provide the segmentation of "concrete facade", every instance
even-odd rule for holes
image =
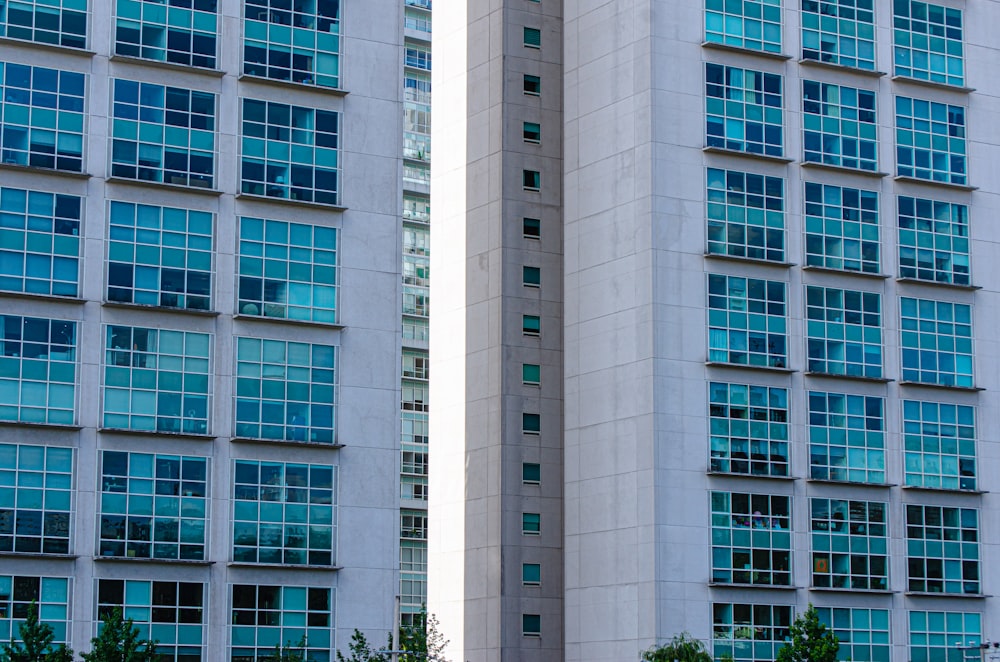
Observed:
[[[33,296],[5,289],[0,294],[0,314],[74,321],[77,325],[75,410],[72,425],[34,425],[14,417],[0,424],[0,444],[73,449],[69,554],[2,553],[0,576],[69,578],[67,643],[78,651],[88,651],[97,627],[98,585],[104,579],[187,582],[203,587],[203,601],[196,614],[202,629],[178,660],[223,660],[234,655],[231,590],[234,584],[332,588],[327,627],[332,645],[309,650],[311,659],[330,660],[358,628],[379,646],[392,629],[393,605],[399,586],[399,464],[401,331],[402,88],[401,83],[404,7],[400,0],[334,4],[340,23],[340,83],[334,89],[243,75],[244,3],[225,0],[210,4],[217,17],[215,67],[194,67],[114,54],[116,17],[125,11],[123,3],[91,2],[86,19],[86,48],[69,48],[6,38],[0,44],[0,61],[85,73],[85,141],[83,173],[24,167],[6,160],[0,173],[0,187],[80,196],[83,200],[78,297]],[[101,454],[110,451],[208,458],[208,528],[204,558],[188,561],[102,556],[98,551],[101,505]],[[209,417],[204,433],[180,435],[159,431],[109,430],[102,421],[104,372],[109,362],[105,336],[111,324],[210,334]],[[210,212],[213,216],[211,302],[206,311],[114,304],[107,295],[109,205],[112,200]],[[247,564],[233,559],[234,462],[238,459],[325,465],[335,467],[333,563]],[[159,84],[215,94],[214,186],[199,188],[111,177],[112,79]],[[335,429],[332,443],[298,443],[245,438],[235,430],[235,337],[260,338],[336,347]],[[323,324],[256,317],[237,307],[239,217],[284,221],[337,230],[336,250],[336,322]],[[241,101],[244,97],[339,113],[339,201],[333,206],[240,193]],[[289,615],[273,643],[261,638],[260,647],[296,642],[305,629]],[[11,619],[7,594],[0,621]],[[271,17],[271,25],[288,26],[288,20]],[[166,5],[142,2],[149,12]],[[23,608],[14,608],[14,622],[23,617]]]
[[[781,4],[777,48],[710,43],[703,3],[599,0],[561,4],[562,67],[541,71],[543,102],[550,78],[563,79],[562,133],[562,334],[563,404],[542,410],[541,437],[563,443],[563,548],[554,568],[541,567],[542,578],[562,573],[562,591],[563,650],[547,659],[621,661],[684,630],[706,643],[717,659],[731,649],[739,660],[771,660],[787,631],[786,620],[813,604],[827,615],[859,619],[850,629],[835,624],[851,659],[960,660],[957,644],[998,638],[993,563],[1000,536],[991,484],[996,465],[996,346],[992,338],[1000,287],[993,263],[998,238],[990,222],[999,187],[991,173],[997,140],[995,48],[989,36],[1000,24],[1000,2],[940,2],[941,12],[958,10],[964,79],[941,85],[904,71],[895,57],[894,11],[908,3],[874,3],[874,64],[843,66],[811,61],[804,55],[803,27],[811,20],[796,2]],[[468,617],[480,595],[467,586],[510,566],[483,552],[480,537],[488,537],[491,549],[518,548],[522,538],[494,518],[524,505],[503,508],[498,464],[513,445],[498,421],[514,421],[522,413],[480,390],[510,374],[518,356],[472,349],[501,346],[506,330],[516,328],[521,298],[486,249],[509,248],[504,264],[530,261],[534,253],[484,220],[520,216],[495,200],[519,185],[520,151],[506,140],[520,110],[500,103],[521,90],[516,57],[498,62],[482,53],[520,42],[520,12],[539,9],[536,3],[514,0],[481,9],[472,2],[438,17],[452,27],[439,44],[451,68],[435,89],[449,100],[451,142],[465,140],[465,170],[456,153],[432,182],[438,199],[454,195],[446,229],[449,254],[445,281],[466,284],[467,291],[448,293],[442,320],[454,339],[433,360],[452,375],[449,406],[435,410],[431,428],[454,431],[441,445],[451,486],[442,504],[431,498],[431,517],[464,522],[464,540],[456,530],[431,545],[431,610],[448,616],[443,630],[465,632],[452,651],[466,659],[513,659],[538,643],[531,637],[486,639],[493,648],[481,653],[485,636],[505,629]],[[761,367],[717,356],[710,326],[709,274],[783,284],[786,352],[780,360]],[[782,152],[771,157],[711,145],[707,131],[707,67],[714,64],[780,76]],[[783,257],[757,259],[714,250],[709,233],[709,168],[783,180]],[[735,457],[718,450],[709,385],[761,386],[787,394],[787,468],[779,474],[717,467]],[[878,166],[871,169],[810,162],[804,80],[875,94]],[[815,311],[807,309],[807,290],[817,287],[879,296],[879,375],[843,374],[816,365]],[[878,193],[878,258],[871,270],[819,262],[809,236],[806,183]],[[911,274],[901,196],[967,206],[971,281]],[[970,384],[915,376],[909,321],[902,318],[911,299],[972,307],[973,369]],[[941,182],[907,176],[900,97],[947,105],[965,121],[969,178]],[[759,525],[788,538],[786,580],[763,580],[754,555],[741,582],[742,567],[722,568],[726,536],[740,537],[741,518],[712,511],[713,496],[766,495],[788,504],[787,523]],[[885,573],[823,586],[831,562],[821,540],[840,525],[822,522],[823,500],[872,504],[885,518]],[[916,467],[936,435],[904,411],[904,401],[975,412],[974,478],[943,490]],[[869,459],[819,460],[821,425],[809,395],[861,396],[882,407],[871,428],[881,441],[860,443]],[[960,569],[918,519],[927,513],[967,513],[976,530],[965,534],[979,560]],[[438,560],[451,569],[465,565],[465,580],[437,589]],[[966,624],[961,632],[927,624],[946,617]],[[865,478],[833,476],[845,467],[875,472]],[[856,567],[876,568],[873,552],[857,554]],[[870,616],[886,623],[859,633],[857,623]],[[725,616],[743,609],[766,622]],[[470,89],[463,119],[458,93]],[[541,645],[551,638],[543,611]],[[946,586],[945,574],[956,572],[960,585]],[[501,68],[507,72],[503,94],[496,87]],[[865,636],[879,645],[862,649]],[[482,502],[488,485],[494,500]]]

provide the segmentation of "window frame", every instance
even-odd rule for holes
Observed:
[[[211,473],[212,467],[211,458],[200,456],[118,451],[104,449],[99,452],[100,472],[98,476],[100,487],[97,494],[97,556],[103,558],[134,558],[155,561],[207,561],[210,542],[210,512],[212,496]],[[201,481],[182,478],[189,463],[201,463],[204,473]],[[109,473],[109,460],[116,455],[125,455],[125,475]],[[177,461],[179,473],[176,477],[158,475],[161,461]],[[133,458],[146,458],[151,470],[149,476],[133,474]],[[200,541],[183,541],[185,531],[200,526],[201,532]],[[121,519],[120,537],[105,536],[113,530],[112,519]],[[201,518],[190,516],[191,508],[199,505],[203,514]],[[172,546],[176,548],[173,556],[156,552]],[[171,483],[176,483],[176,494],[160,490],[169,489]],[[171,540],[171,529],[176,530],[175,540]],[[202,495],[195,493],[200,482]],[[121,553],[115,553],[114,548],[120,545]],[[114,507],[114,502],[120,502],[123,507]],[[133,491],[133,482],[140,487]],[[141,534],[145,527],[145,540]],[[146,554],[140,553],[147,547]]]
[[[239,191],[237,195],[338,208],[343,207],[343,159],[345,155],[343,144],[343,128],[344,112],[340,109],[298,105],[240,95],[239,101],[238,147],[237,151]],[[308,168],[312,186],[307,188],[293,182],[293,168]],[[273,108],[286,107],[288,111],[288,125],[272,123],[269,118]],[[262,122],[247,118],[247,103],[261,104],[264,118]],[[318,131],[317,113],[322,113],[331,118],[335,129]],[[317,174],[321,172],[332,179],[335,189],[322,188],[316,185]],[[263,170],[263,178],[259,180],[248,178],[247,164]],[[276,173],[274,182],[269,181],[267,171],[279,167],[284,168],[284,182]],[[263,155],[252,154],[247,148],[247,139],[258,145]],[[287,158],[272,158],[268,155],[278,151],[278,145],[287,150]],[[307,161],[294,154],[297,145],[310,154]],[[331,152],[334,158],[333,166],[321,163],[321,157]],[[300,120],[307,118],[308,127],[295,127],[296,110]],[[285,139],[271,138],[275,130],[288,133]],[[299,191],[307,193],[307,197],[294,197]],[[263,136],[247,131],[248,126]],[[298,141],[293,140],[297,132],[301,134]],[[321,139],[334,144],[321,144]]]
[[[708,414],[706,418],[709,442],[709,471],[735,475],[786,478],[790,476],[790,448],[789,394],[786,388],[741,383],[708,381]],[[784,453],[784,462],[775,462],[775,457],[781,458],[782,449]],[[738,470],[733,466],[739,463],[746,470]],[[743,409],[744,417],[733,414]],[[735,457],[739,452],[740,448],[745,458]],[[742,389],[744,398],[738,401]],[[726,400],[720,400],[724,392]],[[782,397],[784,406],[780,407]]]
[[[881,195],[879,191],[818,182],[804,181],[802,190],[803,200],[803,246],[806,266],[847,272],[878,275],[881,269],[882,251],[880,214]],[[839,241],[840,256],[829,250],[834,241]],[[841,230],[838,236],[826,231],[833,223]],[[857,204],[844,202],[847,197],[857,199]],[[873,247],[875,254],[874,261],[869,254]],[[809,196],[818,193],[818,199]],[[815,251],[817,243],[821,252]]]
[[[811,587],[825,589],[844,589],[861,592],[889,590],[889,502],[811,497],[810,504]],[[872,560],[880,560],[881,570],[874,564]]]
[[[184,67],[210,71],[219,71],[219,47],[223,37],[222,18],[218,1],[214,12],[195,8],[193,1],[190,7],[168,1],[162,2],[164,19],[162,23],[156,24],[144,20],[141,10],[149,0],[132,0],[140,7],[140,17],[136,19],[123,18],[119,8],[119,0],[114,0],[111,9],[112,19],[110,35],[112,57],[125,57],[163,63],[171,66]],[[138,53],[119,52],[119,30],[121,20],[130,20],[138,25],[139,43],[123,42],[134,47]],[[187,51],[180,51],[169,49],[171,30],[177,30],[187,34],[192,47]],[[156,48],[144,44],[145,28],[150,25],[156,25],[163,30],[163,46]],[[197,34],[203,39],[210,34],[213,44],[212,54],[195,53],[193,48]],[[194,26],[199,22],[198,17],[210,15],[215,17],[213,29],[209,31],[204,29],[195,30]],[[186,12],[191,20],[185,25],[170,25],[170,15],[174,12]],[[187,53],[187,62],[170,60],[168,54],[172,52],[177,53]],[[143,54],[147,49],[163,51],[163,58],[158,58]],[[203,64],[194,64],[198,57],[208,60]]]
[[[802,7],[806,1],[800,2],[800,42],[802,46],[802,59],[833,64],[837,66],[873,72],[877,70],[878,55],[875,35],[878,29],[877,14],[874,9],[874,3],[867,1],[873,6],[858,10],[857,3],[865,0],[813,0],[817,6],[817,11],[808,10]],[[837,53],[831,61],[824,58],[823,37],[827,35],[836,37]],[[840,55],[844,40],[854,41],[854,57]],[[819,44],[817,49],[807,49],[807,32],[815,32]],[[836,32],[824,31],[823,18],[828,16],[833,18],[832,22],[837,25]],[[862,43],[870,44],[871,57],[862,60],[858,46]],[[858,38],[861,25],[870,25],[871,39]],[[872,14],[872,22],[861,22],[856,18],[859,11],[866,11]],[[840,16],[840,12],[848,2],[853,2],[853,6],[845,8],[856,16],[852,19]],[[840,28],[848,21],[855,27],[853,34],[843,33]],[[816,27],[807,26],[807,14],[816,16]],[[838,8],[837,14],[822,11],[825,6]],[[848,60],[854,60],[853,64]]]
[[[20,262],[21,277],[6,272],[0,280],[0,290],[11,293],[73,299],[79,299],[81,294],[80,279],[82,267],[85,230],[85,207],[81,196],[30,189],[0,186],[0,263],[5,262],[4,254],[16,255],[15,260]],[[46,277],[29,276],[29,262],[35,262],[32,256],[47,261]],[[69,280],[58,272],[63,260],[73,263],[73,280]],[[23,196],[23,204],[19,210],[4,208],[4,203],[14,204],[18,196]],[[57,252],[57,246],[75,243],[75,253]],[[50,201],[51,212],[43,213],[36,201]],[[18,248],[11,238],[15,234],[21,235],[23,248]],[[76,206],[76,218],[68,215],[72,210],[60,209],[61,205]],[[19,288],[7,287],[3,284],[17,279],[22,283]],[[53,248],[48,252],[42,252],[34,247],[47,244]],[[50,229],[38,228],[41,221],[50,224]],[[16,216],[22,221],[15,227],[12,222]],[[44,291],[34,291],[40,287],[45,287]]]
[[[233,563],[264,568],[279,566],[306,568],[337,568],[340,527],[340,465],[305,462],[290,462],[235,458],[231,460],[232,470],[230,520],[232,531],[229,555]],[[240,482],[240,464],[248,466],[256,465],[257,483]],[[313,474],[330,471],[331,487],[312,487]],[[289,467],[305,474],[310,482],[305,485],[289,485]],[[320,532],[327,530],[330,537],[329,548],[320,544],[321,538],[313,547],[314,525]],[[280,483],[264,483],[263,474],[265,467],[270,471],[280,470]],[[270,521],[263,512],[265,504],[279,504],[269,510],[280,511],[281,520]],[[242,528],[254,537],[250,542],[242,543],[240,537]],[[328,507],[330,522],[326,522],[320,507]],[[269,555],[277,554],[278,560],[266,560],[263,553],[269,550]],[[290,545],[288,541],[303,537],[301,546]],[[276,533],[280,537],[277,545],[262,544],[274,539]],[[305,521],[298,515],[289,516],[289,511],[303,514]],[[256,518],[250,518],[251,511],[256,511]]]
[[[71,447],[26,444],[14,441],[0,443],[0,452],[14,462],[1,464],[0,486],[13,492],[12,498],[4,507],[4,517],[0,518],[0,545],[4,554],[57,555],[70,555],[75,538],[77,472],[76,467],[77,450]],[[24,458],[26,454],[41,455],[42,468],[24,466],[31,458]],[[28,525],[31,521],[23,515],[27,512],[39,513],[34,531]],[[59,528],[53,524],[65,525],[65,535],[58,536]],[[31,481],[21,474],[35,474],[39,477]],[[57,507],[58,501],[64,501],[65,508]],[[24,487],[33,484],[38,485],[30,490]],[[37,538],[37,545],[29,544]],[[59,455],[68,455],[68,459]]]
[[[102,327],[103,343],[101,369],[101,428],[136,432],[177,433],[189,436],[212,437],[212,407],[214,399],[214,334],[168,328],[156,328],[104,323]],[[182,384],[195,381],[194,376],[203,376],[205,383],[204,392],[190,390],[183,384],[179,390],[160,389],[160,384],[167,370],[161,366],[165,357],[169,366],[181,361],[183,365]],[[155,393],[157,404],[152,413],[145,412],[137,414],[135,409],[136,380],[144,384],[138,389],[140,394]],[[176,413],[161,414],[159,408],[160,397],[162,393],[180,395],[182,405]],[[181,354],[168,353],[161,346],[163,333],[180,335],[182,345]],[[116,400],[123,394],[128,394],[128,408],[123,411],[109,411],[109,389],[114,389]],[[128,330],[128,339],[133,348],[113,346],[115,329]],[[200,337],[205,347],[205,356],[190,355],[188,345]],[[128,371],[127,385],[114,384],[108,375],[117,374],[120,367]],[[197,409],[188,409],[195,402],[184,403],[189,398],[204,398],[204,417],[197,416]],[[156,377],[151,388],[143,372],[136,379],[135,370],[152,370]],[[147,345],[143,350],[137,347],[135,331],[144,332]],[[108,416],[126,416],[128,422],[123,425],[109,423]],[[186,368],[196,362],[205,362],[205,371],[196,373]],[[177,429],[170,429],[173,425],[160,426],[160,419],[177,419]],[[148,350],[148,344],[151,332],[155,333],[155,350]],[[136,427],[136,423],[150,419],[152,426]],[[153,367],[149,366],[149,357],[153,357]]]
[[[220,94],[206,90],[134,80],[110,76],[108,88],[109,95],[107,149],[107,177],[149,184],[215,191],[219,185],[220,155]],[[196,95],[203,100],[211,97],[211,114],[194,112],[194,99]],[[168,101],[171,95],[187,94],[187,111],[170,107]],[[169,154],[183,154],[187,166],[185,170],[168,168]],[[210,172],[199,172],[192,167],[194,157],[201,159],[210,158]],[[162,104],[147,103],[146,90],[160,90]],[[158,161],[143,162],[144,148],[158,150]],[[184,146],[174,144],[175,140],[167,135],[173,131],[184,132],[186,136]],[[210,150],[194,144],[209,135],[212,141]],[[201,118],[210,128],[194,127],[194,118]],[[186,126],[166,121],[171,115],[175,122],[186,116]],[[135,97],[127,98],[128,88],[135,85]],[[134,110],[135,118],[119,116],[117,112],[130,113]],[[131,147],[135,148],[134,162],[129,161]],[[118,132],[118,125],[122,131],[132,130],[131,136]],[[158,115],[162,118],[158,121],[146,119]],[[119,157],[119,148],[127,153]],[[122,100],[118,100],[120,84]]]
[[[897,195],[897,264],[900,277],[941,284],[949,284],[964,287],[972,287],[970,224],[969,220],[970,208],[966,204],[913,196]],[[922,263],[920,255],[928,253],[932,259],[930,269],[920,266],[927,263],[926,258]],[[938,208],[949,210],[950,219],[940,219]],[[938,266],[943,256],[947,256],[948,268]],[[946,233],[938,230],[939,226],[948,227],[951,231]],[[904,241],[904,234],[913,236],[913,241]],[[904,258],[904,250],[912,253],[912,257]],[[965,243],[964,251],[953,247]],[[913,213],[905,213],[903,208],[911,208]],[[929,217],[923,209],[930,206]],[[961,271],[962,262],[964,257],[965,272]],[[946,238],[948,247],[943,246]]]
[[[782,263],[786,261],[787,235],[785,178],[740,170],[705,166],[706,184],[705,206],[706,228],[706,253],[711,255],[769,261]],[[735,228],[742,233],[742,241],[738,243],[731,241],[730,237]],[[722,179],[722,188],[713,185],[719,175]],[[759,240],[751,241],[752,234],[758,236]],[[738,179],[743,189],[735,188]],[[775,196],[774,186],[781,188]]]
[[[874,173],[878,172],[880,144],[877,99],[877,91],[802,78],[801,84],[802,104],[802,126],[803,162]],[[819,147],[810,148],[811,138],[818,139]],[[871,100],[871,108],[863,107],[862,98]],[[828,139],[833,139],[836,148],[827,149]],[[850,143],[854,145],[854,154],[849,154],[847,147]],[[854,106],[850,105],[849,96],[854,95]],[[836,101],[829,100],[835,89]],[[818,98],[812,98],[812,94],[818,94]],[[870,149],[871,155],[864,154]],[[863,135],[870,132],[875,135]],[[818,128],[809,124],[817,124]],[[836,123],[836,129],[831,128]]]
[[[261,319],[276,319],[289,322],[338,325],[340,321],[342,232],[340,227],[316,223],[287,221],[278,219],[238,215],[236,227],[234,306],[237,316]],[[261,295],[257,315],[248,306],[259,304],[257,298],[243,297],[244,279],[259,280]],[[317,294],[332,290],[332,305],[323,306],[316,304]],[[269,267],[284,266],[285,278],[268,278]],[[260,239],[244,235],[252,231],[243,224],[260,223]],[[306,294],[307,287],[310,305],[296,305],[292,299]],[[318,271],[330,272],[331,282],[323,282],[315,278]],[[283,290],[285,302],[268,300],[269,288],[276,288],[273,293],[277,299]],[[294,235],[309,233],[309,245],[294,241]],[[252,263],[259,263],[259,275],[244,272]],[[293,278],[291,274],[309,270],[310,279]],[[285,241],[276,241],[270,231],[278,232],[283,229]],[[323,245],[327,234],[332,234],[332,245]],[[300,259],[307,251],[311,261]],[[307,317],[298,311],[308,312]]]
[[[885,400],[882,396],[810,390],[806,392],[808,421],[807,426],[810,479],[828,482],[860,483],[878,485],[885,485],[887,474],[886,466],[887,432],[885,417]],[[852,458],[860,457],[862,464],[852,467]],[[843,463],[834,463],[834,449],[838,449],[836,458],[842,458]],[[820,402],[825,406],[822,411],[812,408]],[[833,411],[833,404],[837,404],[837,411]],[[877,404],[878,414],[873,413]],[[824,457],[825,463],[817,462]]]

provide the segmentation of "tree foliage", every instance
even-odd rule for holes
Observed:
[[[642,660],[646,662],[712,662],[712,658],[709,654],[704,644],[687,633],[683,632],[673,637],[670,642],[658,646],[654,646],[642,652]]]
[[[132,619],[123,620],[122,609],[115,608],[103,621],[103,625],[97,637],[91,639],[92,651],[82,654],[84,662],[157,662],[156,641],[139,639],[140,632],[135,626]]]
[[[298,643],[293,645],[289,640],[284,646],[276,645],[274,651],[267,657],[263,659],[263,662],[313,662],[313,658],[309,656],[306,650],[306,643],[305,639],[300,639]]]
[[[399,639],[400,643],[399,650],[407,652],[399,656],[400,662],[446,662],[444,652],[449,642],[439,630],[439,623],[435,616],[427,614],[426,608],[422,608],[414,626],[401,626]]]
[[[385,662],[382,654],[377,650],[372,648],[364,634],[355,628],[350,642],[348,645],[350,656],[346,658],[341,651],[337,651],[336,657],[338,662]]]
[[[20,624],[18,632],[20,642],[13,638],[9,644],[3,644],[0,648],[0,662],[73,662],[73,651],[62,644],[53,647],[54,633],[52,627],[45,623],[39,621],[37,605],[33,602],[29,606],[25,621]]]
[[[839,649],[839,642],[837,638],[819,619],[818,614],[812,604],[809,604],[808,609],[802,614],[796,618],[790,628],[791,640],[778,651],[777,662],[836,662]]]

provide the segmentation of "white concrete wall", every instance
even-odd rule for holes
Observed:
[[[356,627],[381,647],[392,626],[394,598],[398,590],[399,490],[400,276],[402,3],[398,0],[372,0],[342,5],[342,94],[240,79],[243,5],[235,0],[220,0],[219,75],[112,59],[113,2],[91,2],[89,46],[96,54],[59,51],[5,41],[1,60],[89,73],[87,97],[89,137],[84,158],[89,179],[4,169],[0,181],[5,186],[85,195],[84,256],[81,282],[83,302],[63,303],[0,295],[0,308],[6,313],[78,320],[79,431],[0,427],[0,440],[76,447],[73,560],[4,558],[3,573],[73,577],[71,608],[73,648],[85,652],[95,631],[96,578],[132,578],[205,582],[209,599],[205,613],[205,660],[228,659],[230,583],[335,586],[337,644],[344,647]],[[103,448],[184,454],[210,457],[211,516],[207,565],[194,567],[130,562],[96,563],[97,457]],[[104,323],[190,330],[213,334],[212,437],[196,440],[100,431]],[[106,206],[111,199],[212,211],[216,216],[213,316],[168,311],[104,306]],[[231,465],[236,457],[338,465],[337,558],[341,571],[231,567]],[[216,183],[219,195],[108,181],[110,77],[118,77],[213,92],[218,95]],[[338,345],[338,439],[344,450],[232,442],[234,334]],[[311,223],[339,228],[339,315],[343,328],[234,319],[237,215]],[[240,98],[246,96],[340,112],[341,195],[346,211],[313,206],[237,198]]]

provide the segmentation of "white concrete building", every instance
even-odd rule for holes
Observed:
[[[796,616],[812,602],[842,641],[841,659],[927,662],[967,659],[958,648],[1000,638],[994,570],[1000,526],[990,478],[997,473],[997,309],[996,232],[997,54],[1000,2],[831,0],[720,2],[508,0],[452,3],[435,15],[435,273],[431,434],[438,440],[431,482],[430,604],[451,640],[453,659],[635,661],[641,650],[685,630],[706,643],[716,659],[773,660]]]
[[[86,652],[100,615],[121,606],[169,660],[262,660],[279,644],[303,644],[312,660],[329,661],[357,627],[379,646],[393,626],[394,599],[399,592],[401,285],[403,194],[403,1],[145,0],[27,2],[0,2],[0,393],[0,640],[7,641],[33,600],[61,642]]]

